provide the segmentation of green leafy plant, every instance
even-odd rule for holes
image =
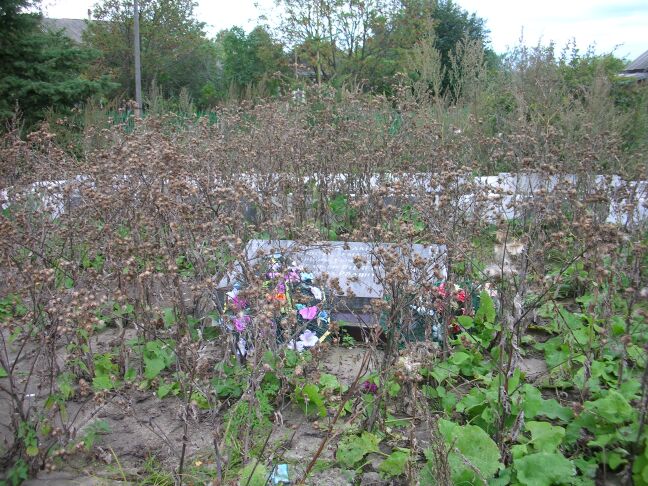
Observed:
[[[90,424],[85,428],[83,438],[81,442],[89,452],[94,446],[96,442],[98,436],[110,433],[110,427],[108,423],[104,420],[96,420]]]
[[[336,460],[342,465],[348,468],[352,467],[362,460],[367,454],[380,452],[379,445],[381,438],[377,435],[364,431],[358,436],[346,436],[342,438],[338,444],[336,455]]]
[[[142,358],[145,366],[144,371],[144,376],[147,380],[151,380],[155,378],[165,369],[172,364],[175,358],[175,354],[172,348],[172,342],[166,343],[160,340],[146,342],[143,347]]]
[[[474,425],[461,425],[445,420],[439,420],[439,429],[449,450],[448,455],[448,460],[451,470],[453,481],[457,484],[475,484],[481,481],[493,478],[502,466],[498,447],[483,429]]]
[[[396,477],[402,475],[406,472],[407,464],[410,459],[410,450],[406,449],[398,449],[393,452],[380,464],[378,469],[382,473],[384,477],[389,478]]]
[[[92,383],[93,388],[97,391],[110,390],[117,388],[119,385],[117,378],[119,371],[118,365],[114,363],[115,356],[112,353],[96,354],[93,359],[95,374]]]

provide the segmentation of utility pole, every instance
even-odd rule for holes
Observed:
[[[140,118],[142,114],[142,103],[141,80],[141,67],[140,44],[139,13],[139,9],[138,0],[134,0],[134,50],[135,72],[135,88],[136,108],[135,113],[137,118]]]

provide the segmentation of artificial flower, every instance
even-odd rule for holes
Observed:
[[[456,300],[461,303],[465,303],[466,299],[466,293],[464,289],[459,289],[457,293],[455,295]]]
[[[246,340],[242,338],[240,338],[237,344],[238,351],[241,356],[245,357],[248,353],[248,351],[253,351],[253,347],[251,346],[249,350],[248,349]]]
[[[445,289],[445,282],[443,282],[437,287],[437,291],[439,295],[443,298],[447,297],[448,294],[447,293]]]
[[[314,275],[312,273],[302,272],[300,274],[301,281],[306,282],[312,281],[314,279]]]
[[[251,322],[251,317],[247,315],[242,315],[233,319],[234,326],[237,332],[243,332],[248,324]]]
[[[286,281],[292,283],[296,283],[300,282],[301,278],[299,273],[294,269],[291,269],[286,275],[285,277]]]
[[[312,286],[310,288],[311,293],[312,293],[314,298],[318,300],[322,300],[323,295],[322,291],[319,288]]]
[[[287,347],[289,349],[294,350],[299,352],[303,351],[304,347],[304,344],[300,341],[294,342],[296,341],[292,340],[288,342]]]
[[[277,300],[281,302],[285,302],[286,301],[286,297],[285,293],[276,293],[274,297]]]
[[[323,310],[318,314],[318,318],[322,321],[327,322],[329,321],[329,315],[327,311]]]
[[[311,320],[315,318],[318,313],[318,309],[317,306],[312,306],[310,307],[305,307],[299,310],[299,314],[303,319],[307,320]]]
[[[315,333],[307,329],[300,336],[300,341],[305,348],[314,346],[319,343],[319,339]]]
[[[247,302],[246,300],[241,298],[237,295],[232,298],[230,303],[232,307],[235,311],[239,311],[245,309],[247,306]]]

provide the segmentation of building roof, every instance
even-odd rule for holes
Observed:
[[[648,50],[647,50],[625,68],[623,72],[625,73],[638,72],[648,72]]]
[[[82,43],[82,35],[87,26],[87,21],[83,19],[63,19],[43,18],[42,22],[45,28],[52,31],[58,31],[63,30],[64,35],[68,37],[72,40],[78,43]]]

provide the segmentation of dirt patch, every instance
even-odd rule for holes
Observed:
[[[77,484],[81,485],[126,484],[115,480],[122,475],[112,471],[119,460],[119,468],[127,472],[126,479],[141,477],[143,463],[153,455],[168,471],[177,467],[182,449],[184,402],[174,397],[159,399],[152,390],[139,390],[133,385],[107,395],[104,401],[91,398],[70,400],[66,405],[66,412],[75,425],[74,436],[80,440],[94,424],[100,421],[108,432],[99,434],[95,441],[94,454],[90,457],[81,454],[67,462],[62,470],[51,473],[41,472],[26,485],[54,484]],[[320,424],[308,418],[297,407],[287,406],[274,424],[267,451],[273,464],[286,463],[290,465],[291,479],[301,476],[311,458],[315,455],[325,436],[326,424]],[[360,371],[367,347],[329,347],[321,354],[319,370],[336,376],[341,384],[351,385]],[[213,448],[213,432],[218,418],[206,411],[193,410],[188,422],[187,461],[198,455],[211,455]],[[335,437],[326,444],[319,458],[324,467],[315,469],[306,484],[349,485],[357,479],[354,472],[333,467],[337,441]],[[6,396],[0,396],[0,424],[8,423],[9,415]],[[107,331],[93,343],[98,350],[107,349],[113,333]],[[367,372],[375,369],[382,354],[378,351],[370,358]],[[9,429],[3,424],[0,430],[9,441]],[[35,399],[39,401],[46,399],[44,390]]]
[[[366,347],[354,347],[350,348],[340,347],[330,347],[322,356],[320,362],[320,367],[321,371],[335,375],[340,383],[347,385],[351,385],[360,371],[367,349]],[[368,365],[367,373],[369,373],[377,368],[377,361],[382,358],[382,352],[378,350],[373,352]]]

